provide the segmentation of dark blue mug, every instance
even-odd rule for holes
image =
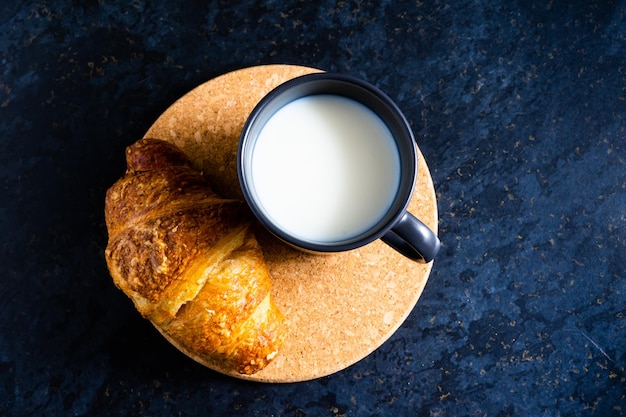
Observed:
[[[407,120],[394,102],[378,88],[362,80],[349,76],[330,73],[316,73],[295,78],[280,85],[265,96],[252,111],[243,128],[238,148],[237,165],[238,175],[243,194],[253,213],[268,230],[284,242],[300,250],[315,253],[333,253],[355,249],[379,239],[409,258],[424,263],[432,261],[440,249],[440,241],[432,231],[407,210],[415,185],[417,170],[417,155],[414,137]]]

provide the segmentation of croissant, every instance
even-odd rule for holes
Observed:
[[[215,369],[244,374],[252,374],[264,368],[276,355],[285,338],[285,319],[270,297],[270,276],[259,245],[251,229],[252,221],[249,211],[243,202],[220,198],[211,190],[202,173],[194,168],[185,154],[172,144],[158,139],[142,139],[126,149],[127,172],[106,193],[105,212],[108,240],[105,256],[108,268],[116,286],[130,298],[141,315],[149,320],[171,342],[197,361]]]

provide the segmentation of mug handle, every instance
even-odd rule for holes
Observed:
[[[385,243],[405,256],[421,263],[427,263],[433,260],[439,251],[441,244],[437,236],[423,223],[412,214],[406,211],[400,220],[380,239]]]

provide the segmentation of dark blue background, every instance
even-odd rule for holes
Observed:
[[[5,416],[484,416],[626,415],[626,0],[377,1],[214,1],[210,2],[10,1],[0,4],[0,415]],[[443,246],[420,302],[399,331],[377,351],[355,365],[330,377],[299,384],[265,385],[225,378],[190,361],[161,338],[112,284],[102,257],[107,238],[103,218],[104,192],[124,171],[123,148],[138,139],[168,106],[193,87],[230,70],[265,63],[292,63],[355,75],[376,84],[394,98],[409,119],[431,171],[437,193]]]

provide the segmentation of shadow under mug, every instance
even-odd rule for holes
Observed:
[[[237,164],[238,175],[243,194],[253,213],[270,232],[286,243],[300,250],[315,253],[333,253],[355,249],[379,239],[407,257],[418,262],[427,263],[434,259],[440,248],[440,242],[437,235],[406,209],[412,197],[417,174],[417,156],[414,137],[409,125],[397,105],[384,93],[376,87],[360,79],[342,74],[326,73],[315,73],[295,78],[280,85],[270,92],[258,103],[249,116],[243,128],[238,147]],[[254,185],[253,164],[257,139],[268,122],[280,109],[296,100],[317,95],[340,97],[352,100],[369,108],[386,125],[396,147],[399,160],[399,170],[397,190],[388,207],[368,229],[353,236],[338,240],[314,240],[298,236],[282,227],[264,207]],[[276,158],[302,158],[302,155],[276,155]],[[290,190],[283,190],[285,199],[290,199]],[[284,172],[284,176],[289,176],[291,172]]]

